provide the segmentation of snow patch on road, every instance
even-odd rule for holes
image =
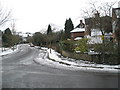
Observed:
[[[97,64],[86,61],[81,60],[77,60],[69,58],[64,58],[66,57],[61,56],[61,54],[52,49],[51,50],[47,48],[41,48],[40,52],[38,57],[34,59],[35,62],[43,65],[47,65],[51,66],[55,68],[60,68],[74,70],[90,71],[95,72],[105,72],[118,73],[120,71],[119,69],[120,65],[109,65]]]

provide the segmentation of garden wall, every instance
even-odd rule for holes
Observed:
[[[62,55],[66,57],[67,57],[79,60],[84,60],[92,62],[101,64],[101,63],[114,65],[117,64],[118,64],[118,62],[117,57],[113,55],[108,55],[110,56],[106,55],[105,54],[105,59],[104,63],[102,60],[102,56],[100,55],[90,55],[86,53],[84,54],[78,54],[66,51],[62,51]]]
[[[97,55],[93,54],[95,55],[90,55],[86,53],[83,54],[81,53],[78,54],[74,52],[71,52],[63,50],[61,51],[59,47],[60,46],[52,46],[53,49],[60,53],[62,53],[63,56],[75,59],[80,60],[84,60],[97,63],[102,64],[102,63],[106,64],[117,65],[115,64],[120,64],[117,59],[117,55],[110,55],[112,54],[108,55],[105,55],[105,59],[103,62],[103,56],[99,54],[100,55],[96,54]]]
[[[90,55],[86,54],[78,54],[70,52],[64,51],[62,51],[62,55],[67,57],[76,59],[81,60],[85,60],[92,61],[92,59]]]

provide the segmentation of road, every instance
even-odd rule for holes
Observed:
[[[118,86],[118,76],[117,74],[103,73],[96,73],[79,71],[75,71],[56,68],[48,66],[49,65],[38,64],[33,61],[34,58],[38,56],[39,52],[39,50],[33,47],[29,47],[28,45],[23,45],[18,49],[20,50],[19,52],[8,55],[2,57],[2,88],[117,88]]]

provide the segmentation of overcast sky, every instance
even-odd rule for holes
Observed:
[[[64,27],[65,20],[68,18],[71,18],[73,22],[74,25],[80,24],[79,23],[80,18],[82,18],[81,11],[82,8],[88,7],[89,4],[88,4],[91,0],[0,0],[2,4],[3,7],[8,9],[11,10],[13,15],[12,15],[15,20],[16,28],[17,31],[27,32],[31,32],[34,33],[34,32],[39,31],[50,23],[53,23],[60,26]],[[107,2],[118,1],[120,0],[99,0],[100,3],[105,1]],[[93,1],[95,0],[92,0]]]

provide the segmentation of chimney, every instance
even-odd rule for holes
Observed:
[[[98,11],[95,13],[95,18],[99,18],[100,14]]]

